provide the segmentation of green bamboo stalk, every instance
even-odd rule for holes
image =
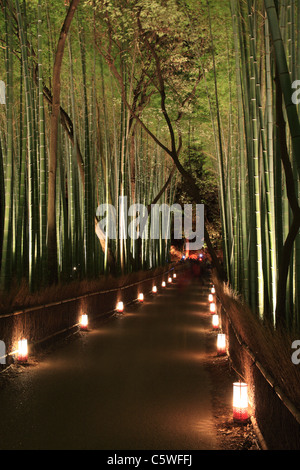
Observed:
[[[5,202],[3,235],[0,280],[0,288],[1,290],[9,288],[12,272],[12,222],[13,200],[13,61],[12,38],[12,25],[8,10],[8,6],[6,4],[5,11],[5,36],[6,42],[5,57],[7,84],[6,86],[7,92],[7,151],[5,160],[4,173]]]
[[[219,104],[218,89],[216,72],[215,57],[212,30],[210,10],[209,1],[207,0],[207,5],[209,22],[210,34],[210,39],[212,46],[212,53],[213,63],[215,95],[216,108],[217,124],[218,142],[219,150],[218,155],[218,159],[220,182],[220,195],[221,209],[223,229],[224,239],[225,256],[224,256],[227,267],[227,275],[231,278],[230,274],[229,255],[231,248],[231,242],[226,238],[229,237],[227,208],[225,204],[226,198],[225,184],[224,165],[224,160],[223,147],[221,133],[222,132],[220,114]]]
[[[258,131],[259,123],[259,118],[257,110],[258,109],[256,87],[255,66],[254,47],[250,47],[250,111],[252,123],[252,130],[250,154],[253,164],[253,173],[249,175],[249,179],[253,177],[254,183],[254,196],[255,218],[256,248],[257,272],[257,293],[258,299],[257,308],[259,316],[262,318],[264,310],[264,289],[263,264],[261,224],[261,195],[260,186],[259,143],[259,135]],[[254,40],[250,32],[250,45]],[[248,18],[249,16],[249,9],[248,11]]]
[[[268,20],[266,17],[265,26],[265,44],[266,56],[265,60],[266,82],[266,115],[267,137],[267,147],[269,164],[270,204],[270,214],[271,220],[270,224],[271,230],[272,244],[270,248],[270,256],[273,262],[271,266],[272,292],[272,313],[275,322],[276,301],[277,293],[277,267],[278,259],[277,255],[278,243],[278,238],[282,228],[277,233],[276,226],[276,211],[275,188],[275,160],[276,155],[274,147],[275,146],[274,137],[274,116],[272,75],[272,66],[270,40],[269,25]],[[277,230],[281,225],[281,219],[279,216],[277,223]]]
[[[26,118],[24,121],[23,110],[23,79],[20,82],[20,136],[19,134],[20,141],[19,146],[20,162],[19,173],[20,171],[19,186],[18,213],[17,218],[17,226],[16,255],[16,269],[19,282],[23,276],[25,271],[24,262],[24,252],[23,248],[24,238],[24,231],[26,227],[25,222],[26,193],[26,165],[27,145]],[[23,67],[21,62],[20,75],[22,78],[23,72]]]
[[[42,278],[42,282],[45,283],[47,278],[47,245],[46,241],[47,233],[47,190],[46,192],[47,184],[46,141],[45,118],[44,100],[43,91],[43,68],[42,49],[43,45],[42,40],[42,5],[41,0],[39,0],[38,5],[38,106],[39,114],[38,112],[39,120],[39,152],[40,174],[39,180],[40,184],[40,248],[41,258]]]
[[[270,300],[272,307],[273,315],[275,312],[275,304],[276,298],[272,297],[275,291],[276,280],[275,273],[275,257],[274,238],[272,214],[272,210],[270,190],[269,161],[267,145],[267,133],[265,127],[265,122],[262,110],[262,97],[263,93],[258,71],[255,45],[256,41],[254,31],[251,7],[250,1],[248,1],[248,10],[251,40],[250,42],[252,51],[254,67],[254,72],[256,88],[256,98],[257,102],[259,119],[262,154],[264,191],[266,207],[266,227],[268,240],[267,240],[269,248],[268,256],[266,256],[267,269],[271,274],[271,286],[270,293],[272,296]],[[265,288],[265,294],[270,291]],[[272,145],[270,141],[268,145]]]
[[[255,310],[257,303],[257,270],[256,247],[255,214],[254,191],[253,166],[253,159],[251,158],[252,138],[252,121],[250,115],[250,76],[249,65],[250,61],[248,48],[245,40],[246,36],[245,26],[247,22],[246,20],[244,11],[241,5],[237,2],[238,35],[240,44],[241,73],[243,92],[244,128],[246,148],[245,146],[245,154],[247,165],[247,171],[248,175],[247,184],[247,192],[248,206],[249,208],[247,216],[249,221],[248,226],[248,230],[249,234],[247,247],[249,264],[249,292],[250,306]]]
[[[28,189],[28,277],[30,289],[34,290],[34,274],[35,260],[34,215],[34,168],[35,152],[36,148],[34,142],[33,115],[32,90],[29,69],[26,35],[24,28],[24,23],[19,3],[19,0],[15,0],[19,30],[24,76],[25,101],[26,105],[26,117],[27,139],[28,169],[28,175],[27,179]]]
[[[248,227],[246,203],[246,180],[245,157],[245,150],[243,116],[243,106],[241,76],[239,55],[238,36],[237,13],[235,1],[231,0],[231,7],[233,27],[235,58],[235,68],[237,92],[238,127],[239,143],[239,156],[240,154],[239,165],[240,171],[239,176],[241,188],[240,201],[240,222],[241,244],[242,268],[242,291],[247,304],[250,300],[249,292],[248,255],[248,232],[247,227]]]
[[[77,127],[75,105],[74,80],[73,61],[71,41],[70,37],[68,37],[69,66],[70,72],[70,114],[72,117],[73,126],[74,144],[69,149],[68,182],[69,226],[71,245],[71,259],[72,275],[75,275],[77,271],[79,263],[79,257],[78,253],[79,247],[79,224],[76,223],[76,214],[80,213],[80,209],[76,203],[77,200],[75,195],[76,177],[79,173],[74,169],[78,166],[75,165],[77,152]]]
[[[0,265],[1,267],[2,257],[2,253],[3,235],[4,223],[5,203],[5,184],[4,169],[3,160],[2,143],[1,132],[0,135]]]
[[[300,151],[300,124],[296,106],[292,101],[292,95],[291,91],[292,89],[290,76],[283,42],[278,20],[278,17],[275,5],[274,0],[264,0],[266,12],[269,20],[270,31],[272,36],[277,68],[285,103],[285,107],[292,141],[293,149],[295,155],[299,155]],[[300,161],[298,158],[297,165],[298,177],[300,174]]]
[[[79,39],[82,69],[83,91],[84,126],[84,172],[85,177],[84,188],[84,228],[85,240],[84,244],[85,258],[85,272],[88,278],[92,276],[93,268],[93,254],[92,239],[93,227],[94,221],[93,217],[92,204],[93,199],[92,195],[91,168],[91,159],[89,133],[89,114],[88,109],[87,86],[86,57],[86,47],[83,28],[81,24],[79,27]]]

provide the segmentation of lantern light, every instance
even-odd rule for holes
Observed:
[[[237,382],[233,384],[233,418],[235,421],[244,423],[248,421],[249,416],[248,415],[248,388],[247,383]]]
[[[213,294],[209,294],[208,299],[210,303],[212,303],[214,299],[214,298]]]
[[[162,287],[166,287],[166,282],[164,280],[162,283]]]
[[[213,315],[216,311],[216,305],[213,301],[211,304],[210,302],[210,311]]]
[[[217,347],[218,355],[226,355],[226,335],[224,334],[218,334],[217,339]]]
[[[81,316],[80,325],[81,330],[87,330],[88,326],[88,315],[86,314],[84,314]]]
[[[212,317],[212,323],[213,329],[217,330],[218,328],[219,330],[219,316],[216,314],[215,313]]]
[[[168,283],[172,283],[172,278],[170,276],[168,279]]]
[[[153,286],[152,291],[152,293],[157,293],[157,286]]]
[[[176,276],[176,273],[173,273],[173,277],[175,280]]]
[[[141,304],[144,300],[144,294],[142,293],[140,293],[138,297],[138,300]]]
[[[21,362],[27,362],[28,358],[28,346],[27,339],[23,339],[18,342],[18,361]]]
[[[214,294],[215,294],[215,287],[213,286],[211,290],[211,293]]]
[[[116,309],[118,313],[122,313],[124,309],[124,305],[122,301],[119,301],[117,304],[117,305]]]

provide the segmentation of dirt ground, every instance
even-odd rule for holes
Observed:
[[[236,380],[236,375],[231,371],[228,356],[224,357],[217,357],[213,358],[208,362],[207,367],[211,376],[212,388],[212,394],[213,410],[220,450],[261,450],[259,441],[250,420],[248,424],[239,424],[233,421],[232,406],[232,394],[233,384]]]

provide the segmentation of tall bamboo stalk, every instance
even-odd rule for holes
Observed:
[[[13,199],[13,62],[12,39],[12,25],[8,10],[8,6],[6,4],[5,11],[5,30],[6,46],[5,53],[6,71],[7,83],[6,87],[7,91],[7,96],[6,100],[7,104],[7,149],[4,168],[4,187],[5,191],[4,222],[2,244],[1,271],[0,272],[0,287],[3,291],[9,284],[12,273],[12,221]]]

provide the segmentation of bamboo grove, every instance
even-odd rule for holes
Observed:
[[[299,295],[300,290],[299,181],[299,106],[292,101],[294,91],[293,84],[299,75],[300,57],[300,10],[298,2],[286,0],[280,1],[230,0],[228,15],[232,18],[231,79],[231,86],[235,89],[230,102],[230,117],[231,140],[227,148],[222,137],[216,137],[219,162],[219,172],[220,184],[224,189],[222,193],[222,221],[224,233],[224,246],[225,264],[230,284],[237,293],[242,294],[245,300],[261,318],[278,327],[299,329],[300,318]],[[215,93],[218,98],[218,84],[216,79]]]
[[[53,21],[50,2],[42,1],[29,2],[18,0],[1,2],[3,18],[1,23],[5,32],[2,38],[3,61],[1,68],[2,79],[6,86],[6,105],[0,105],[0,180],[1,202],[1,289],[8,289],[12,283],[26,278],[31,289],[36,289],[58,280],[95,277],[106,272],[119,273],[162,265],[167,261],[170,241],[161,237],[157,240],[109,239],[101,239],[97,224],[96,211],[100,204],[112,204],[118,210],[119,196],[128,197],[128,206],[137,202],[147,206],[153,201],[172,204],[176,187],[176,176],[167,156],[145,133],[142,128],[134,123],[121,98],[120,93],[103,57],[96,50],[94,32],[84,27],[84,10],[76,10],[64,48],[64,71],[61,97],[55,91],[55,60],[62,34],[58,42],[60,23]],[[51,145],[54,110],[58,103],[55,169],[51,158]],[[127,97],[132,93],[133,85],[128,68],[121,57],[120,66],[128,87]],[[50,219],[55,226],[54,241],[55,251],[50,250]],[[67,15],[71,3],[65,2],[65,14]],[[54,189],[50,180],[55,172]],[[121,220],[116,225],[122,231]]]

